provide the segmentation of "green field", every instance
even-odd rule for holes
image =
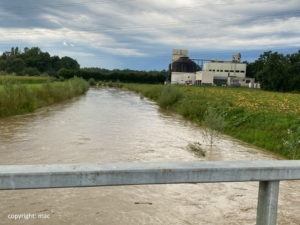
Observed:
[[[224,118],[226,122],[226,126],[223,132],[236,138],[277,153],[288,158],[295,158],[300,159],[300,94],[294,93],[287,93],[271,92],[253,89],[243,88],[211,87],[179,86],[147,85],[141,84],[122,84],[123,87],[129,90],[137,92],[157,102],[163,108],[173,111],[182,115],[186,118],[201,125],[205,114],[208,109],[214,109],[218,114]]]
[[[45,106],[68,99],[73,97],[84,93],[88,90],[89,86],[87,82],[82,79],[78,78],[74,78],[66,81],[60,82],[56,81],[52,78],[46,77],[28,77],[0,76],[0,118],[3,117],[31,112],[36,109]]]

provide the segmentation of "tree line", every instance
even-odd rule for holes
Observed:
[[[110,70],[98,68],[85,68],[83,69],[75,70],[63,69],[59,71],[59,76],[67,79],[74,76],[81,77],[87,80],[93,79],[97,81],[117,81],[121,82],[144,83],[164,83],[167,77],[168,73],[167,71],[138,71],[126,69],[124,70]]]
[[[247,64],[247,77],[253,77],[261,84],[261,88],[265,90],[277,91],[281,91],[285,92],[290,91],[300,91],[300,49],[298,52],[291,54],[286,54],[286,55],[271,51],[265,52],[255,61]]]
[[[76,60],[67,56],[61,58],[57,56],[52,56],[47,52],[43,52],[39,47],[26,48],[22,51],[17,47],[12,47],[10,51],[4,52],[0,57],[0,74],[32,75],[33,76],[44,75],[68,79],[75,76],[84,78],[85,80],[93,79],[97,81],[116,81],[125,82],[148,83],[163,83],[167,77],[167,71],[139,71],[126,69],[124,70],[111,70],[100,68],[86,68],[80,69],[80,66]]]
[[[76,60],[70,57],[66,56],[61,58],[58,56],[52,56],[47,52],[43,52],[39,47],[26,48],[22,51],[17,47],[12,47],[10,51],[4,52],[0,57],[0,70],[2,74],[11,74],[13,73],[17,75],[42,75],[57,76],[59,71],[64,68],[65,69],[78,69],[81,67]]]

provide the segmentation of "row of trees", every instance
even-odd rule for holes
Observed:
[[[262,89],[266,90],[279,91],[300,91],[300,49],[297,53],[284,55],[276,52],[269,51],[262,54],[256,61],[252,63],[248,63],[247,68],[247,77],[254,77],[261,85]]]
[[[66,56],[61,58],[58,56],[52,56],[47,52],[43,52],[38,47],[28,48],[24,48],[24,51],[20,51],[18,47],[13,47],[10,51],[4,52],[0,57],[0,70],[3,73],[14,73],[18,75],[38,75],[43,74],[53,76],[57,76],[59,70],[64,69],[62,68],[69,69],[78,69],[81,67],[76,60]]]
[[[86,69],[74,70],[63,69],[59,71],[59,76],[67,79],[72,77],[74,76],[81,77],[87,80],[92,79],[94,79],[98,81],[118,81],[123,82],[146,83],[162,83],[166,80],[168,72],[166,71],[143,71],[127,70],[129,69],[123,70],[109,70],[98,68],[84,68]]]
[[[150,71],[120,70],[110,70],[99,68],[88,68],[80,69],[80,66],[76,60],[66,56],[61,58],[57,56],[52,56],[47,52],[43,52],[39,47],[25,48],[21,52],[18,47],[13,47],[10,51],[4,52],[0,57],[0,74],[9,74],[13,73],[17,75],[46,75],[65,78],[67,79],[75,76],[84,78],[84,79],[88,80],[92,78],[96,80],[129,82],[150,83],[163,83],[167,77],[167,71]]]

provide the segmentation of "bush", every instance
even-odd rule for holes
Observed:
[[[32,76],[40,75],[40,73],[38,69],[34,67],[28,67],[23,70],[23,75],[27,75]]]
[[[203,126],[203,135],[209,142],[210,146],[212,146],[214,142],[219,136],[221,132],[225,129],[226,123],[223,117],[217,113],[216,109],[212,108],[208,108],[207,111],[204,116],[202,124]]]
[[[297,158],[297,154],[299,154],[300,148],[300,127],[296,128],[298,129],[293,130],[289,129],[288,131],[288,135],[286,139],[284,139],[284,146],[289,155],[292,159],[296,159]]]
[[[96,82],[94,78],[90,78],[88,81],[89,85],[93,86],[96,85]]]
[[[183,96],[181,92],[173,86],[168,85],[164,87],[158,99],[158,103],[161,107],[165,108],[169,108],[170,106],[174,104]]]

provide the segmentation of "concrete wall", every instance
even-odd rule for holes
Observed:
[[[231,86],[235,86],[250,87],[254,86],[255,80],[254,78],[248,78],[232,77],[228,77],[227,85]]]
[[[196,74],[196,81],[201,81],[202,86],[204,84],[213,84],[213,80],[214,76],[213,72],[207,71],[197,71]]]
[[[171,77],[171,84],[186,84],[188,82],[192,84],[194,84],[195,83],[196,75],[195,73],[176,72],[172,72]]]

